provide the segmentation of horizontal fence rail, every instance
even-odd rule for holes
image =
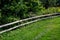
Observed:
[[[21,20],[20,20],[13,22],[3,25],[0,26],[0,28],[11,25],[19,22],[26,21],[31,19],[38,18],[43,16],[47,16],[45,15],[39,15],[41,16],[37,16],[25,19]],[[50,15],[52,14],[48,14],[46,15]]]
[[[12,25],[19,22],[25,21],[36,18],[47,16],[59,14],[60,13],[56,13],[52,14],[49,14],[37,16],[25,19],[16,21],[15,22],[7,23],[9,24],[0,25],[0,28],[7,26]]]
[[[60,16],[60,13],[52,13],[54,14],[49,14],[37,16],[25,19],[16,21],[11,23],[5,24],[0,26],[0,28],[4,27],[15,24],[16,23],[22,22],[25,21],[32,19],[43,17],[42,19],[37,19],[33,21],[28,22],[23,24],[18,25],[14,27],[1,31],[0,30],[0,34],[1,34],[8,31],[12,30],[21,26],[23,26],[29,24],[30,24],[39,20],[45,19],[48,18],[57,17],[59,14]],[[45,16],[46,18],[44,18]],[[51,17],[49,17],[49,16],[50,16]]]

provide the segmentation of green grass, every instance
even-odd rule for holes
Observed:
[[[32,24],[27,25],[15,30],[5,33],[1,34],[0,36],[0,40],[60,40],[60,17],[55,17],[57,18],[43,20],[37,22]]]

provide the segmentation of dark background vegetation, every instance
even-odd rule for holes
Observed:
[[[0,0],[0,25],[3,24],[11,22],[22,19],[32,17],[33,16],[45,14],[52,13],[60,12],[60,0]]]

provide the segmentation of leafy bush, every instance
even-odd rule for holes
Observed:
[[[60,12],[60,7],[51,7],[47,9],[47,12],[50,13],[56,13]]]
[[[58,1],[60,1],[58,0],[2,0],[0,5],[3,5],[1,6],[0,17],[0,25],[2,22],[2,24],[6,23],[10,22],[21,19],[33,16],[38,15],[46,14],[51,13],[60,12],[60,8],[56,7],[57,5],[58,7],[59,3]],[[58,2],[58,5],[56,3]],[[54,6],[55,6],[55,7],[54,8]],[[47,9],[46,10],[46,8],[47,8]],[[2,16],[1,17],[1,15],[2,15]],[[6,21],[7,21],[8,22],[6,22]]]
[[[1,17],[1,11],[0,13],[0,19]]]
[[[56,7],[56,10],[59,14],[60,12],[60,7]]]
[[[4,24],[12,22],[19,20],[21,20],[17,17],[11,16],[7,17],[4,17],[0,18],[0,25],[3,24]]]

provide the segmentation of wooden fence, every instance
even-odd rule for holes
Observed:
[[[34,20],[32,21],[28,22],[27,22],[23,24],[18,25],[5,30],[1,31],[0,30],[0,34],[4,33],[5,32],[10,31],[14,29],[25,25],[30,24],[39,20],[46,19],[47,18],[51,18],[55,17],[60,16],[60,13],[52,13],[54,14],[49,14],[37,16],[25,19],[16,21],[15,22],[7,23],[9,24],[0,25],[0,29],[4,27],[12,25],[18,23],[26,21],[31,20]],[[36,19],[37,20],[35,20],[32,19]],[[39,18],[37,19],[35,18]]]

